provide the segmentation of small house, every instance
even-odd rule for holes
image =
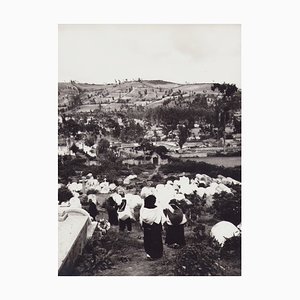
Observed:
[[[152,152],[154,153],[152,154],[150,160],[153,165],[164,165],[168,163],[168,158],[163,158],[158,154],[156,152]]]

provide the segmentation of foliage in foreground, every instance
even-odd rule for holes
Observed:
[[[175,271],[175,275],[180,276],[210,276],[221,275],[221,271],[217,263],[219,256],[219,251],[214,248],[208,238],[200,243],[193,244],[183,247],[177,255],[176,260]]]
[[[240,187],[237,191],[236,189],[233,194],[222,192],[219,194],[215,194],[214,196],[215,200],[213,204],[213,207],[216,211],[215,215],[218,219],[231,222],[232,223],[237,226],[241,223],[241,190]]]
[[[96,275],[100,272],[107,269],[111,268],[113,264],[110,258],[110,252],[103,248],[101,240],[102,239],[101,232],[96,229],[90,241],[86,245],[82,255],[78,258],[72,275],[87,276],[91,276]]]
[[[222,248],[220,253],[221,257],[222,258],[229,259],[233,258],[237,259],[241,259],[241,236],[236,236],[226,240],[223,247]]]
[[[66,202],[70,200],[73,196],[72,192],[67,188],[67,187],[63,186],[58,189],[58,200],[60,205],[62,202]]]

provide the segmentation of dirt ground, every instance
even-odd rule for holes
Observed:
[[[163,257],[160,259],[152,261],[147,260],[143,243],[143,233],[138,222],[134,222],[133,225],[132,232],[119,232],[118,226],[112,226],[106,235],[101,241],[101,247],[106,249],[109,254],[109,258],[112,264],[108,269],[94,271],[88,276],[170,276],[175,276],[176,257],[180,249],[176,249],[168,247],[164,244],[164,250]],[[240,259],[233,260],[235,259],[226,260],[225,259],[217,261],[223,270],[223,276],[241,276],[241,263]],[[186,226],[185,229],[185,233],[187,245],[192,243],[193,228]],[[163,242],[165,237],[165,233],[163,230]],[[75,274],[78,275],[89,275],[87,274]]]
[[[111,269],[104,270],[94,275],[107,276],[155,276],[159,275],[166,276],[170,276],[174,275],[174,266],[176,253],[177,249],[169,248],[164,245],[164,254],[162,258],[157,260],[151,261],[147,260],[143,244],[143,233],[138,222],[134,223],[132,232],[127,232],[119,233],[118,226],[113,226],[107,234],[109,235],[109,241],[104,242],[104,246],[107,250],[112,251],[110,258],[113,263],[113,265]]]

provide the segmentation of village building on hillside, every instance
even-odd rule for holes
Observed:
[[[168,158],[162,158],[162,156],[155,152],[154,151],[150,158],[151,163],[154,165],[159,165],[157,166],[168,164]]]
[[[239,133],[235,134],[232,135],[234,140],[238,142],[241,142],[241,134]]]
[[[139,165],[152,164],[156,166],[158,166],[168,164],[169,161],[167,157],[163,157],[157,153],[155,152],[153,152],[150,156],[148,155],[138,156],[140,157],[134,158],[125,159],[121,162],[124,164],[133,165]]]
[[[58,155],[64,156],[65,155],[70,155],[75,156],[75,153],[70,149],[72,144],[71,140],[68,138],[59,137],[58,140]]]

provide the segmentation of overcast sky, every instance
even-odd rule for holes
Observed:
[[[139,77],[143,79],[160,79],[179,83],[212,82],[219,82],[234,83],[241,88],[241,25],[58,25],[58,81],[65,81],[76,80],[80,82],[97,83],[107,83],[112,82],[116,79],[135,79]]]

